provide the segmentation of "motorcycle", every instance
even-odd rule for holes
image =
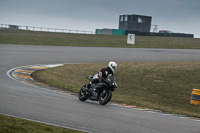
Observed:
[[[99,101],[100,104],[103,105],[107,104],[111,99],[112,97],[112,93],[115,89],[116,87],[117,89],[117,82],[116,84],[115,79],[113,75],[109,75],[104,82],[99,82],[91,85],[90,89],[87,88],[87,85],[84,85],[80,90],[78,94],[78,96],[79,100],[83,101],[87,101],[85,100],[89,99],[93,101]],[[93,78],[93,76],[89,75],[89,80],[91,81]]]

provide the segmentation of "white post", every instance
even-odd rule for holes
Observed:
[[[128,34],[127,39],[127,44],[131,44],[134,45],[135,43],[135,34]]]

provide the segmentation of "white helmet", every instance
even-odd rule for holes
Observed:
[[[110,61],[108,65],[113,72],[117,69],[117,65],[114,61]]]

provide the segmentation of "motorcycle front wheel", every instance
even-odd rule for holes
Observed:
[[[103,105],[107,104],[111,99],[112,97],[112,91],[110,90],[105,90],[107,89],[103,90],[104,91],[100,94],[99,101],[100,104]]]
[[[87,100],[87,95],[85,91],[83,89],[87,86],[83,86],[78,93],[78,96],[79,100],[83,101]]]

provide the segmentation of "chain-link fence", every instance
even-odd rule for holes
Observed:
[[[70,33],[85,34],[93,34],[96,32],[90,31],[77,30],[65,29],[54,28],[42,27],[28,26],[18,25],[4,24],[0,24],[0,29],[8,29],[23,30],[38,31],[48,32],[52,32],[65,33]]]

